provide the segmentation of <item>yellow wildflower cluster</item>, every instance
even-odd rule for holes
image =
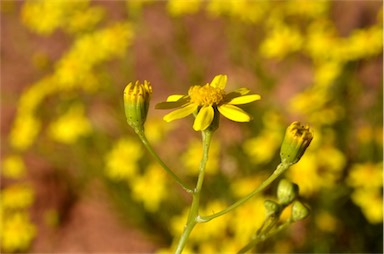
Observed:
[[[383,181],[383,164],[381,163],[374,164],[370,163],[363,164],[356,164],[352,166],[348,177],[347,182],[350,186],[354,188],[352,195],[352,199],[355,204],[359,206],[367,219],[371,223],[382,223],[383,219],[383,197],[382,193]]]
[[[202,3],[202,1],[200,0],[189,0],[185,1],[175,0],[169,0],[167,3],[167,8],[169,13],[174,16],[178,16],[187,14],[191,14],[196,13],[199,9],[199,8]]]
[[[105,158],[106,164],[105,172],[108,178],[115,180],[124,180],[128,181],[135,178],[139,172],[138,160],[142,157],[143,153],[141,145],[137,142],[130,139],[121,139],[116,142],[111,150],[107,153]]]
[[[21,15],[22,15],[22,20],[25,25],[37,33],[44,35],[49,35],[57,29],[63,29],[70,33],[75,33],[89,30],[93,28],[96,24],[100,22],[103,17],[103,9],[96,6],[89,6],[90,0],[79,0],[75,1],[59,0],[52,1],[48,0],[39,0],[37,1],[26,1],[23,7]]]
[[[260,21],[264,16],[270,5],[269,1],[262,1],[240,0],[232,0],[226,1],[226,4],[224,4],[219,0],[212,0],[208,1],[207,0],[206,9],[209,15],[216,16],[227,16],[235,18],[248,23],[254,23]]]
[[[31,242],[35,238],[36,230],[29,217],[28,209],[32,204],[34,200],[34,194],[33,190],[30,186],[22,184],[16,184],[5,188],[1,192],[1,197],[2,197],[0,209],[1,217],[1,232],[0,238],[2,243],[1,248],[4,252],[23,252],[27,250]]]
[[[109,27],[79,36],[75,41],[73,45],[63,56],[57,64],[56,68],[53,74],[47,76],[28,87],[22,94],[20,98],[17,112],[10,135],[10,144],[15,148],[21,150],[27,149],[32,145],[40,131],[41,126],[41,122],[36,116],[37,109],[47,97],[56,94],[67,92],[82,89],[88,92],[96,90],[99,82],[94,72],[94,68],[104,62],[113,58],[120,57],[125,53],[127,48],[131,43],[133,32],[130,24],[122,22],[114,24]],[[85,120],[82,120],[83,132],[88,132],[89,127]],[[70,120],[75,123],[79,118]]]
[[[282,132],[284,127],[282,123],[281,118],[276,112],[272,111],[264,112],[263,121],[263,128],[261,132],[255,137],[248,138],[244,143],[242,147],[244,151],[248,156],[251,162],[257,164],[264,164],[269,162],[276,156],[277,152],[280,147],[283,134]]]
[[[158,164],[154,164],[148,166],[145,170],[144,174],[136,176],[131,182],[130,184],[132,188],[132,195],[134,199],[140,202],[143,202],[145,209],[150,212],[155,212],[160,208],[160,204],[167,196],[168,192],[167,183],[167,179],[164,171]],[[152,186],[149,188],[147,187]]]
[[[108,178],[114,181],[122,181],[127,183],[127,185],[131,191],[131,195],[134,200],[143,204],[144,208],[147,212],[156,212],[160,207],[161,202],[166,199],[169,195],[168,179],[163,169],[157,164],[151,164],[147,165],[140,162],[144,155],[142,146],[138,141],[126,138],[117,140],[109,152],[105,155],[105,173]],[[164,123],[158,119],[156,120],[149,120],[146,124],[146,129],[149,134],[150,141],[156,144],[161,141],[163,136],[170,130]]]
[[[285,57],[289,54],[300,50],[303,43],[303,39],[298,29],[299,28],[290,27],[284,24],[274,24],[270,29],[266,37],[266,38],[260,46],[260,51],[261,55],[267,58],[273,58],[280,59]]]
[[[2,169],[1,174],[5,177],[13,179],[23,178],[26,174],[26,168],[24,163],[22,159],[19,155],[10,155],[3,158],[2,165]]]
[[[48,133],[51,138],[56,141],[66,144],[72,144],[76,142],[78,138],[89,135],[91,131],[91,124],[89,120],[85,117],[84,112],[84,106],[80,105],[75,105],[70,108],[66,113],[62,115],[55,121],[51,123],[48,129]]]

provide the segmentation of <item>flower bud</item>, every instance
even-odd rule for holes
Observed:
[[[293,221],[297,221],[302,220],[308,216],[310,212],[309,208],[307,208],[304,204],[299,201],[295,200],[297,201],[294,201],[292,207],[291,218]]]
[[[144,123],[145,123],[148,111],[150,98],[152,93],[152,88],[149,82],[145,80],[143,85],[137,81],[134,85],[132,82],[127,85],[124,90],[124,101],[125,113],[127,120],[128,124],[138,133],[144,131]]]
[[[311,142],[313,138],[313,134],[308,126],[304,126],[299,122],[295,121],[287,128],[280,152],[280,155],[282,163],[286,163],[290,165],[297,163],[300,159]]]
[[[298,195],[299,190],[298,185],[295,184],[291,182],[286,179],[281,179],[278,185],[277,192],[277,196],[280,204],[284,206],[288,205],[293,202]]]
[[[267,217],[278,217],[281,211],[281,206],[275,202],[271,200],[265,200],[264,202],[264,206],[266,210],[267,214],[266,213]]]

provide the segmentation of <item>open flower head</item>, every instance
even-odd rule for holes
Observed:
[[[227,82],[227,75],[216,75],[210,84],[191,86],[187,95],[172,95],[167,98],[166,102],[163,102],[156,105],[157,109],[177,109],[165,115],[163,119],[168,122],[185,117],[193,113],[196,113],[196,117],[193,126],[194,130],[198,131],[207,129],[211,124],[215,116],[218,112],[229,119],[238,122],[247,122],[251,120],[251,116],[236,105],[249,103],[261,99],[260,95],[256,94],[249,94],[250,90],[245,88],[241,88],[227,94],[224,90]]]

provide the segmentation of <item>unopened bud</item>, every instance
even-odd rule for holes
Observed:
[[[286,179],[281,179],[278,185],[277,192],[277,196],[280,204],[285,206],[288,205],[293,202],[298,195],[299,189],[298,185],[295,184],[291,182]]]
[[[264,202],[264,206],[266,210],[267,214],[266,213],[267,217],[278,217],[281,212],[281,206],[277,203],[271,200],[265,200]]]
[[[145,123],[148,111],[150,98],[152,93],[152,87],[148,81],[144,81],[144,84],[139,83],[137,80],[134,85],[132,82],[127,85],[124,90],[124,103],[125,113],[127,120],[128,124],[138,133],[144,131],[144,123]]]
[[[310,212],[309,208],[308,208],[301,202],[297,200],[295,202],[294,200],[292,207],[291,218],[293,221],[297,221],[302,220],[308,216]]]
[[[286,163],[290,165],[297,163],[300,159],[310,144],[313,138],[313,134],[308,126],[304,126],[299,122],[295,121],[287,128],[280,152],[280,155],[282,163]]]

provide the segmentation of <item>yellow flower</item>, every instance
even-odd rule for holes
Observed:
[[[22,252],[28,249],[30,245],[32,240],[36,237],[36,228],[30,221],[29,215],[25,212],[18,212],[11,214],[2,214],[2,235],[1,233],[0,238],[2,245],[2,250],[5,252]]]
[[[329,213],[325,211],[322,211],[316,216],[315,221],[317,228],[324,232],[328,232],[331,233],[336,231],[339,223],[338,222],[338,221],[334,216]]]
[[[6,188],[0,192],[2,197],[2,203],[1,205],[5,208],[13,209],[24,208],[31,206],[34,200],[34,192],[32,188],[28,186],[19,184],[18,184]]]
[[[162,169],[158,164],[153,164],[148,167],[143,175],[134,177],[131,181],[132,191],[132,195],[134,199],[143,203],[144,207],[147,211],[153,212],[157,211],[160,207],[161,202],[165,199],[169,190],[167,187],[166,177],[165,173]]]
[[[272,27],[269,31],[269,33],[266,38],[262,43],[260,47],[260,51],[263,56],[267,58],[274,58],[281,59],[290,53],[299,50],[303,44],[303,40],[302,36],[297,28],[291,27],[286,26],[282,24],[277,24]]]
[[[382,169],[383,165],[382,163],[372,164],[374,163],[365,163],[363,164],[353,164],[350,170],[349,175],[347,179],[347,184],[355,188],[381,188],[383,185],[383,173]]]
[[[189,1],[181,0],[169,0],[167,3],[167,9],[170,14],[174,16],[179,16],[183,15],[196,13],[199,9],[200,6],[202,2],[201,0],[187,0]]]
[[[13,124],[14,125],[9,136],[9,141],[12,147],[19,150],[24,150],[28,148],[32,145],[40,131],[41,126],[41,122],[32,114],[27,113],[27,114],[21,113],[23,114],[18,114]]]
[[[121,139],[116,142],[111,150],[106,154],[105,159],[105,172],[108,178],[112,180],[128,180],[132,179],[136,177],[139,170],[138,160],[143,156],[142,146],[138,143],[133,140],[129,139]]]
[[[1,172],[3,176],[15,179],[25,176],[26,172],[26,170],[24,162],[22,158],[18,155],[9,155],[3,159],[2,166],[2,172]]]
[[[199,85],[190,87],[188,95],[172,95],[167,98],[167,101],[157,104],[156,108],[161,109],[167,109],[180,108],[164,116],[164,120],[168,122],[185,117],[193,113],[197,113],[196,116],[193,127],[196,131],[208,129],[218,111],[228,119],[238,122],[247,122],[251,120],[251,117],[245,111],[234,105],[245,104],[261,99],[260,95],[256,94],[247,95],[250,91],[245,88],[238,89],[233,92],[226,94],[224,90],[227,82],[227,75],[216,75],[210,84],[199,86]]]
[[[50,137],[56,141],[66,144],[72,144],[76,142],[80,137],[89,135],[92,131],[92,127],[90,122],[88,118],[84,114],[84,107],[80,104],[71,107],[66,113],[59,117],[56,121],[52,122],[48,129]]]
[[[374,224],[383,223],[383,199],[382,190],[378,188],[358,188],[352,193],[351,197],[353,202],[360,207],[364,215],[369,222],[369,223]]]

